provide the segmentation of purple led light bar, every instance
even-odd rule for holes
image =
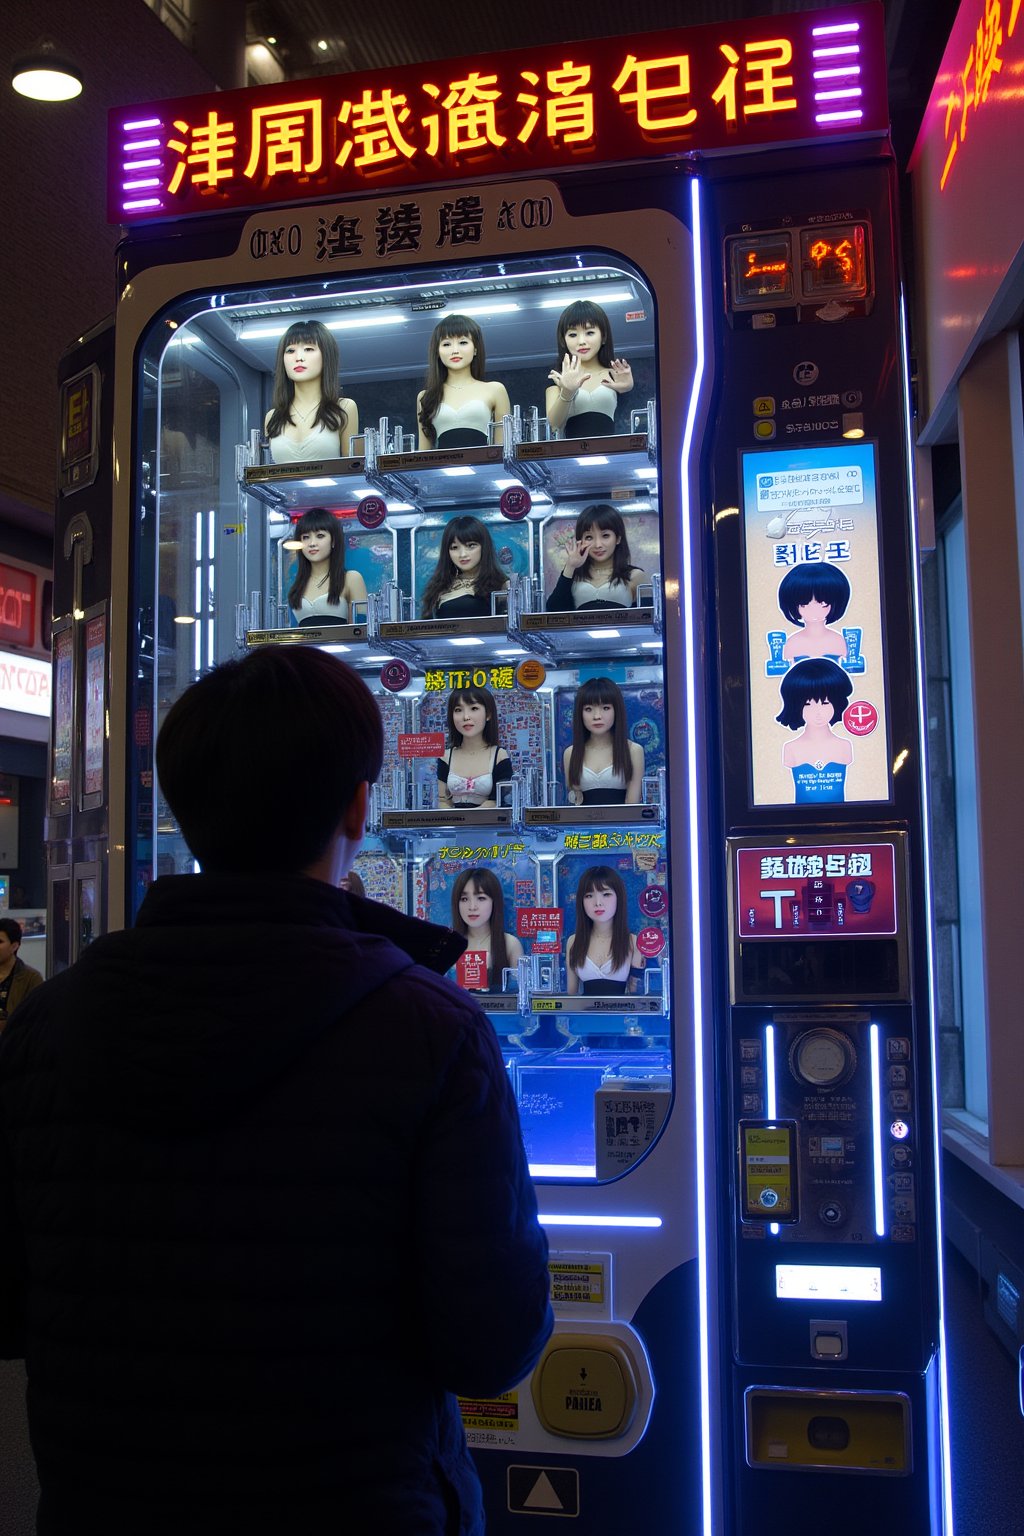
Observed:
[[[121,205],[123,212],[136,212],[148,209],[160,209],[163,205],[162,197],[125,198],[124,194],[142,191],[149,188],[162,188],[163,183],[160,175],[139,178],[133,174],[141,170],[160,170],[163,165],[162,153],[142,159],[130,158],[145,150],[164,150],[163,137],[136,138],[137,134],[162,127],[162,119],[157,116],[125,122],[122,126],[124,141],[122,145],[122,176],[129,177],[121,182],[122,201]]]
[[[812,55],[815,60],[848,59],[848,63],[813,70],[814,82],[829,80],[850,80],[849,84],[835,88],[814,90],[815,106],[830,102],[862,98],[863,90],[852,78],[860,75],[860,42],[813,47]],[[814,40],[857,36],[860,30],[860,23],[849,22],[813,27],[810,34]],[[843,110],[829,110],[815,113],[815,122],[821,125],[845,122],[854,123],[861,121],[865,115],[861,109],[850,108]]]

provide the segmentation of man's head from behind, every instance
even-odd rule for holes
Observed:
[[[23,930],[21,924],[13,918],[0,918],[0,936],[5,937],[15,954],[23,939]],[[0,954],[0,959],[5,958]]]
[[[338,660],[309,646],[262,646],[242,660],[224,663],[195,683],[172,707],[160,731],[156,753],[159,782],[190,848],[206,873],[295,872],[306,870],[320,858],[363,784],[377,780],[384,752],[381,719],[372,695],[354,671]]]

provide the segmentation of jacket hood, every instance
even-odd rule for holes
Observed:
[[[88,948],[79,963],[43,989],[49,1026],[61,1030],[60,1047],[73,1087],[112,1120],[189,1131],[243,1108],[286,1072],[332,1027],[344,1027],[345,1016],[393,977],[416,963],[443,974],[466,946],[453,931],[410,918],[307,877],[186,875],[161,878],[148,891],[133,929],[103,937]],[[403,1021],[379,1018],[382,1038]]]

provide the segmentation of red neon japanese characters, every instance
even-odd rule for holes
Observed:
[[[471,60],[396,69],[384,75],[347,75],[115,110],[110,115],[110,219],[121,223],[326,198],[443,179],[535,173],[581,162],[598,164],[777,143],[814,141],[839,132],[885,133],[887,125],[882,7],[871,3],[836,12],[797,13],[780,29],[777,18],[516,51],[490,58],[484,70]]]
[[[988,103],[995,75],[1001,74],[1007,58],[1007,47],[1015,38],[1018,45],[1024,33],[1024,22],[1018,34],[1022,0],[978,0],[978,20],[976,29],[970,38],[963,62],[955,71],[945,103],[944,131],[946,154],[939,182],[940,190],[945,189],[961,145],[965,143],[972,115]]]

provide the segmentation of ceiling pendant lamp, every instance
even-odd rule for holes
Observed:
[[[12,64],[12,85],[19,94],[39,101],[62,101],[72,99],[82,93],[83,83],[77,67],[69,60],[59,55],[55,46],[50,40],[43,39],[33,52],[15,59]]]

